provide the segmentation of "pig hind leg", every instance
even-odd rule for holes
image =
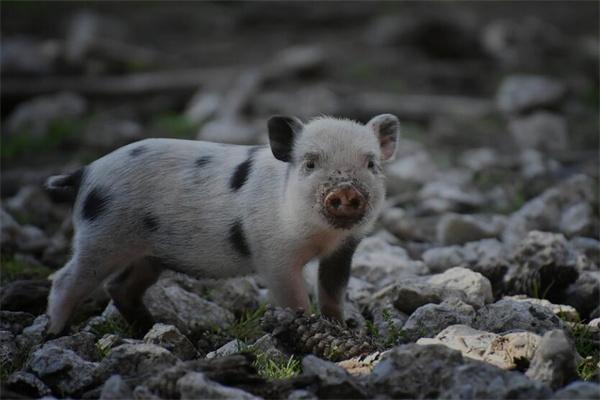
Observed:
[[[53,282],[48,301],[48,307],[47,312],[50,318],[50,325],[48,330],[49,334],[58,334],[64,329],[76,306],[85,300],[112,273],[118,268],[118,261],[108,258],[104,252],[97,250],[78,249],[70,260],[57,274]]]
[[[154,322],[152,316],[146,307],[143,302],[143,296],[146,290],[155,283],[162,271],[162,266],[154,259],[150,257],[146,257],[135,262],[112,278],[107,283],[106,288],[113,300],[115,305],[119,311],[131,326],[134,331],[138,336],[148,331],[152,326]]]

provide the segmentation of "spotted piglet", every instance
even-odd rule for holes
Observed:
[[[269,146],[244,146],[171,139],[148,139],[125,146],[97,160],[74,174],[51,177],[47,183],[48,191],[75,198],[73,217],[75,232],[72,257],[54,279],[49,299],[50,333],[56,334],[62,331],[76,306],[104,282],[116,306],[128,322],[142,331],[148,329],[154,321],[141,300],[145,290],[155,282],[162,270],[170,269],[201,278],[223,278],[256,273],[263,278],[275,303],[284,307],[308,310],[308,295],[303,283],[302,267],[313,258],[320,259],[318,297],[322,315],[342,320],[342,303],[350,272],[351,259],[358,243],[373,225],[384,202],[385,188],[382,163],[393,158],[399,134],[399,121],[394,115],[382,114],[363,125],[353,121],[323,117],[304,123],[295,117],[275,116],[268,121]]]

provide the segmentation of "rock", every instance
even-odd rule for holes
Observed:
[[[203,90],[199,90],[189,101],[185,108],[184,115],[188,121],[198,125],[203,124],[215,116],[218,112],[223,100],[220,94],[213,92],[206,92]]]
[[[306,390],[301,389],[297,389],[290,392],[287,397],[287,400],[318,400],[318,397],[312,393]]]
[[[383,211],[381,217],[381,221],[385,228],[391,232],[397,237],[407,242],[435,242],[435,230],[439,217],[434,215],[422,216],[418,216],[413,212],[405,212],[403,209],[394,207]]]
[[[17,249],[23,252],[28,253],[40,253],[49,245],[49,240],[41,229],[35,226],[31,225],[23,225],[19,230],[16,239],[16,245]]]
[[[197,134],[197,139],[214,142],[248,145],[258,144],[258,136],[259,132],[251,125],[243,121],[235,119],[220,119],[209,122],[202,126],[201,131]]]
[[[286,91],[273,91],[260,93],[254,101],[257,112],[262,115],[271,115],[275,114],[294,115],[302,119],[312,118],[316,115],[339,115],[341,108],[341,102],[336,93],[320,84],[300,88],[290,96],[290,92]]]
[[[32,398],[39,398],[49,396],[51,395],[51,390],[38,378],[34,375],[30,373],[22,371],[17,371],[9,376],[6,382],[6,388],[22,395]]]
[[[31,371],[49,386],[53,392],[63,396],[73,395],[79,393],[92,386],[97,381],[96,372],[98,364],[93,362],[86,361],[71,350],[53,345],[46,345],[33,352],[27,362],[27,369]]]
[[[31,314],[23,312],[17,312],[2,310],[0,310],[0,331],[8,331],[15,335],[20,334],[24,328],[31,325],[35,317]]]
[[[385,278],[397,278],[400,276],[414,276],[426,274],[428,270],[422,262],[411,260],[405,250],[398,246],[391,245],[384,240],[379,238],[370,237],[363,240],[359,245],[353,258],[352,265],[352,273],[364,280],[375,285],[380,285],[384,284]]]
[[[564,386],[577,378],[575,355],[576,351],[574,346],[563,330],[554,330],[548,332],[544,335],[532,361],[531,365],[525,374],[530,378],[547,384],[555,390]]]
[[[256,310],[259,306],[259,288],[254,277],[247,276],[222,280],[205,280],[199,281],[201,285],[187,286],[187,282],[181,284],[185,289],[193,292],[203,297],[232,312],[236,315],[241,315],[251,310]]]
[[[328,52],[322,46],[307,45],[303,46],[299,45],[286,48],[274,55],[271,62],[264,67],[264,74],[266,78],[271,80],[276,79],[287,79],[295,77],[300,77],[319,73],[325,66]]]
[[[423,253],[423,260],[432,272],[443,272],[453,267],[460,266],[467,268],[480,273],[488,279],[494,289],[498,288],[503,281],[504,275],[508,269],[507,249],[502,243],[494,239],[486,239],[475,242],[470,242],[462,246],[458,246],[440,247],[427,250]]]
[[[524,295],[516,295],[514,296],[506,296],[505,298],[517,301],[525,302],[531,304],[535,304],[551,309],[554,314],[558,316],[562,319],[567,321],[576,322],[580,321],[579,315],[577,311],[574,307],[567,305],[559,304],[555,304],[545,299],[530,298]]]
[[[55,68],[60,55],[61,47],[59,43],[53,40],[37,41],[27,37],[20,36],[16,37],[4,37],[1,51],[0,62],[0,67],[6,76],[29,75],[46,75],[52,72]]]
[[[87,110],[87,104],[85,100],[77,94],[66,92],[61,93],[36,97],[20,103],[10,115],[6,122],[6,133],[10,135],[29,135],[32,137],[42,137],[49,133],[50,128],[53,123],[60,120],[81,118]]]
[[[29,326],[25,328],[21,334],[17,337],[17,341],[20,349],[29,349],[34,346],[41,343],[46,335],[49,323],[49,318],[47,315],[43,314],[34,319],[33,323]]]
[[[482,206],[485,201],[484,196],[476,190],[463,187],[452,182],[439,180],[428,183],[419,191],[418,196],[423,203],[419,206],[425,210],[429,210],[439,213],[451,211],[461,212],[476,209]]]
[[[564,290],[578,278],[578,271],[587,261],[584,256],[578,254],[572,249],[564,236],[560,234],[536,231],[531,231],[517,247],[513,255],[514,262],[505,277],[505,286],[510,293],[526,294],[530,296],[539,298],[546,297],[552,301],[559,301]]]
[[[424,338],[419,339],[416,343],[421,345],[441,344],[461,352],[463,356],[489,363],[503,369],[511,369],[520,368],[524,365],[528,366],[541,339],[539,335],[528,332],[518,332],[499,335],[474,329],[464,325],[452,325],[436,335],[434,339]]]
[[[376,393],[394,398],[456,398],[467,399],[482,398],[497,399],[520,398],[545,398],[552,392],[544,385],[531,381],[518,372],[509,372],[485,363],[463,358],[459,352],[443,346],[435,345],[424,346],[415,344],[409,344],[393,348],[377,365],[369,378],[370,385]]]
[[[600,266],[600,240],[595,239],[587,237],[576,237],[572,239],[571,238],[570,243],[576,251],[585,254],[587,258],[593,262],[596,266]]]
[[[465,268],[460,267],[456,267],[448,270],[441,274],[431,276],[427,281],[428,283],[442,287],[444,289],[451,289],[462,291],[466,296],[466,302],[475,306],[481,306],[493,301],[492,290],[489,280],[482,275]]]
[[[268,359],[274,360],[276,362],[284,362],[288,360],[289,356],[281,351],[277,346],[276,342],[272,335],[266,334],[258,339],[252,344],[249,347],[254,353],[259,354],[263,354]]]
[[[570,400],[574,399],[583,400],[596,400],[600,392],[600,384],[592,382],[576,381],[571,383],[563,388],[555,392],[552,399]]]
[[[563,116],[544,111],[539,111],[528,115],[512,119],[509,124],[509,130],[515,142],[520,149],[534,149],[546,152],[552,152],[563,151],[568,148],[568,137],[567,124],[566,120]]]
[[[95,116],[86,126],[83,133],[83,140],[85,145],[99,151],[110,151],[141,139],[145,138],[142,126],[137,122],[131,119],[115,117],[116,116],[104,115]]]
[[[189,372],[177,381],[177,388],[181,395],[181,400],[191,400],[204,398],[217,399],[232,399],[230,398],[249,400],[254,400],[259,398],[242,390],[235,388],[227,387],[206,378],[205,374],[198,372]]]
[[[561,215],[559,226],[560,231],[569,237],[584,235],[593,236],[594,225],[593,216],[593,210],[590,204],[585,202],[580,202],[566,208]]]
[[[434,179],[437,173],[437,169],[435,164],[429,153],[424,150],[420,150],[410,155],[403,157],[397,157],[396,161],[386,166],[386,172],[388,192],[391,195],[402,193],[408,188],[414,188],[419,186]]]
[[[502,82],[498,91],[496,100],[499,109],[503,112],[509,114],[518,114],[541,108],[551,108],[557,106],[563,98],[566,93],[566,88],[564,84],[551,78],[535,75],[511,75]]]
[[[53,346],[70,350],[77,354],[80,357],[87,361],[97,361],[98,355],[95,337],[93,334],[86,332],[78,332],[69,336],[63,336],[49,341],[44,344],[44,346]]]
[[[46,280],[19,280],[8,283],[1,288],[0,299],[0,307],[4,310],[17,312],[18,311],[37,315],[44,312],[46,308],[47,300],[50,289],[51,282]]]
[[[318,398],[368,398],[367,393],[356,380],[356,379],[340,366],[328,361],[323,360],[313,355],[307,355],[302,360],[302,370],[304,375],[309,376],[316,376],[319,382],[315,393]]]
[[[433,337],[444,329],[449,326],[458,324],[471,325],[475,317],[475,311],[472,306],[457,300],[448,300],[438,304],[428,304],[418,308],[408,319],[403,327],[404,336],[410,341],[415,341],[420,338],[425,337]]]
[[[598,305],[598,298],[600,298],[600,271],[584,271],[574,283],[567,288],[564,294],[564,302],[576,308],[582,318],[586,318],[591,315],[593,311]]]
[[[96,345],[98,349],[103,353],[101,354],[107,354],[111,349],[116,347],[124,343],[123,339],[119,336],[114,334],[105,334],[97,341]]]
[[[456,245],[487,238],[496,238],[504,229],[506,221],[505,216],[495,215],[490,216],[476,215],[445,214],[439,221],[436,228],[437,239],[440,244],[447,245]]]
[[[241,352],[243,344],[240,340],[235,339],[228,342],[214,351],[211,352],[206,355],[206,358],[209,359],[228,356],[234,354]]]
[[[555,329],[564,327],[564,323],[549,309],[539,305],[516,301],[508,298],[504,298],[497,302],[483,307],[479,309],[474,319],[472,326],[477,329],[495,333],[501,333],[519,330],[523,330],[536,333],[542,335],[546,332]]]
[[[186,360],[194,358],[197,353],[193,345],[186,336],[183,335],[175,326],[162,324],[159,323],[154,325],[148,333],[144,337],[144,341],[147,343],[158,345],[168,350],[182,360]]]
[[[547,179],[556,175],[563,168],[560,163],[537,150],[529,148],[521,151],[519,155],[520,168],[520,172],[523,177],[530,182],[537,183],[533,180],[536,178]]]
[[[133,393],[131,389],[127,383],[123,379],[120,375],[113,375],[104,382],[102,389],[100,396],[100,400],[118,400],[129,399],[133,398]]]
[[[463,152],[459,160],[460,164],[476,172],[479,172],[495,166],[499,164],[499,157],[497,151],[488,147],[477,148],[469,149]]]
[[[4,203],[6,210],[18,218],[23,218],[29,224],[37,226],[46,226],[49,224],[55,224],[64,219],[64,213],[58,210],[51,200],[47,193],[43,190],[41,186],[34,186],[28,185],[21,188],[14,196],[10,198]]]
[[[400,311],[390,303],[377,301],[370,306],[369,310],[373,320],[373,324],[376,330],[377,334],[387,342],[394,343],[400,338],[402,328],[406,322],[409,316],[407,313]]]
[[[99,367],[98,375],[105,379],[114,374],[119,374],[129,382],[136,383],[150,375],[161,371],[176,364],[178,360],[172,353],[162,347],[152,344],[143,343],[139,344],[124,344],[112,349],[101,362]]]
[[[174,325],[185,335],[210,329],[214,326],[218,326],[222,328],[226,327],[234,320],[234,316],[228,311],[214,303],[203,299],[194,293],[185,290],[171,279],[167,278],[163,279],[161,279],[147,291],[144,297],[144,301],[149,310],[156,320],[164,323]]]
[[[346,294],[347,299],[351,301],[355,302],[360,305],[365,305],[365,303],[369,302],[372,295],[374,291],[374,285],[370,283],[365,280],[352,276],[351,276],[348,283]]]
[[[139,385],[134,388],[133,393],[133,399],[138,400],[159,400],[162,398],[152,393],[152,392],[149,388],[143,385]]]
[[[354,376],[366,376],[370,374],[375,366],[378,364],[381,359],[387,352],[380,352],[378,351],[371,354],[356,357],[338,362],[337,365],[343,368],[350,374]]]
[[[15,336],[9,331],[0,331],[0,366],[3,371],[10,371],[17,367],[15,363],[18,353],[17,344],[15,340]]]
[[[545,191],[537,197],[528,201],[523,207],[509,217],[508,223],[503,235],[503,241],[510,246],[515,246],[526,236],[529,231],[536,230],[558,231],[562,213],[571,206],[583,202],[590,203],[594,201],[594,190],[595,184],[593,180],[587,176],[583,175],[576,175],[567,179],[555,186]]]

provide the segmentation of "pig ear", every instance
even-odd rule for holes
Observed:
[[[270,145],[273,155],[279,160],[286,162],[291,161],[293,145],[295,137],[302,131],[303,124],[297,117],[279,116],[272,116],[268,121],[268,129]]]
[[[393,159],[395,155],[400,131],[400,124],[398,118],[391,114],[382,114],[373,118],[367,123],[367,127],[373,130],[379,141],[381,150],[382,158],[383,161],[387,161]]]

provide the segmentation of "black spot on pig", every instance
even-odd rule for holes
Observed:
[[[142,222],[144,229],[145,229],[150,232],[154,232],[158,230],[159,226],[159,222],[157,217],[150,213],[148,213],[143,217]]]
[[[203,156],[196,159],[195,164],[196,167],[202,167],[206,165],[211,161],[212,157],[210,156]]]
[[[264,146],[255,146],[250,148],[248,154],[248,158],[237,166],[230,180],[230,186],[232,190],[236,191],[240,189],[246,182],[250,173],[252,168],[253,158],[254,154]]]
[[[134,148],[129,151],[129,155],[133,157],[136,157],[146,152],[147,150],[148,149],[144,146],[139,146]]]
[[[251,253],[246,238],[244,234],[242,225],[240,221],[236,221],[230,228],[229,239],[234,249],[244,256],[249,256]]]
[[[84,201],[82,211],[83,217],[89,221],[93,221],[101,215],[106,212],[107,207],[110,200],[110,196],[107,191],[98,187],[91,190],[87,195]]]

